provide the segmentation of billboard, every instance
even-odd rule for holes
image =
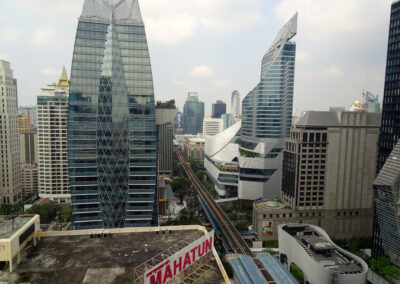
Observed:
[[[273,222],[271,221],[263,221],[262,237],[263,236],[272,236],[273,234]]]
[[[162,284],[167,282],[186,269],[214,248],[214,231],[210,231],[205,235],[171,256],[167,259],[160,263],[154,267],[146,271],[144,275],[144,284]]]

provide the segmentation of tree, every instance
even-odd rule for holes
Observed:
[[[179,213],[178,215],[177,222],[178,225],[186,225],[190,224],[189,217],[189,213],[187,209],[185,208],[183,208]]]
[[[247,224],[243,222],[240,222],[235,224],[236,229],[240,232],[243,232],[248,230],[248,228]]]
[[[400,270],[392,265],[387,257],[382,257],[380,258],[375,260],[371,260],[370,263],[371,269],[377,273],[385,278],[390,277],[395,278],[393,279],[398,279],[399,277]]]
[[[178,195],[180,199],[180,203],[182,204],[184,195],[185,195],[190,184],[189,180],[183,177],[177,177],[172,179],[171,184],[172,188],[174,193]]]

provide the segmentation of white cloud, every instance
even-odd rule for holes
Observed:
[[[198,78],[203,77],[210,77],[214,75],[214,71],[209,67],[204,65],[200,65],[192,69],[189,74],[192,77]]]
[[[53,68],[44,68],[40,70],[40,73],[47,76],[51,76],[60,75],[60,71]]]
[[[228,77],[227,79],[222,79],[216,80],[214,81],[214,85],[218,87],[230,87],[231,85],[231,81]]]
[[[10,60],[7,54],[0,54],[0,60],[10,61]]]
[[[45,27],[37,28],[34,32],[30,41],[30,44],[35,47],[39,47],[49,45],[53,45],[56,41],[57,43],[57,32],[55,28],[50,26]]]
[[[259,8],[261,0],[195,0],[176,0],[172,1],[158,0],[141,1],[142,14],[144,18],[148,36],[150,40],[158,43],[170,45],[178,44],[188,39],[201,29],[225,34],[240,31],[250,27],[262,21],[262,17]]]
[[[22,34],[18,29],[14,27],[11,27],[0,31],[0,42],[6,44],[11,44],[19,42],[20,39]]]
[[[328,68],[322,71],[321,74],[321,75],[331,77],[340,77],[344,75],[344,72],[340,67],[335,64],[333,65],[332,65]]]

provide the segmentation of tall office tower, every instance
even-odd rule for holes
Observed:
[[[25,115],[19,115],[18,118],[18,128],[20,132],[23,131],[27,130],[31,130],[32,128],[31,124],[30,117]]]
[[[226,105],[223,101],[219,100],[217,100],[216,103],[212,104],[212,118],[221,118],[221,115],[224,113],[226,113]]]
[[[20,163],[19,148],[18,125],[18,110],[17,87],[17,80],[13,78],[13,72],[10,67],[10,63],[0,59],[0,96],[3,102],[0,106],[0,147],[1,151],[0,168],[0,204],[6,204],[4,203],[15,205],[20,204],[22,200],[22,194],[20,180]]]
[[[155,109],[156,117],[156,121],[158,133],[157,147],[158,167],[158,174],[171,174],[173,171],[172,165],[173,145],[173,127],[178,110],[175,106],[175,100],[171,100],[166,102],[157,102]]]
[[[39,186],[39,196],[45,198],[49,198],[55,202],[70,202],[71,198],[69,190],[68,163],[67,123],[68,115],[68,102],[69,82],[64,68],[57,84],[51,84],[46,87],[41,89],[41,94],[37,97],[38,135],[37,144],[38,142]]]
[[[383,256],[387,256],[393,264],[400,267],[400,214],[399,216],[400,208],[400,141],[399,141],[386,161],[374,183],[374,195],[375,215],[373,244],[372,257],[377,258]]]
[[[400,1],[393,1],[391,8],[391,13],[387,54],[386,71],[383,100],[382,111],[382,123],[379,141],[379,151],[378,156],[377,173],[381,169],[400,137],[400,98],[398,94],[400,93],[400,85],[397,83],[400,75],[400,64],[398,58],[398,54],[400,51],[400,47],[397,40],[400,23],[398,19],[400,16]]]
[[[202,126],[204,115],[204,102],[199,101],[198,94],[193,92],[189,92],[187,98],[187,99],[184,105],[183,114],[183,134],[193,134],[195,135],[203,132]]]
[[[364,98],[365,102],[365,106],[364,107],[366,111],[371,112],[380,112],[381,108],[381,105],[379,101],[379,97],[378,95],[374,95],[368,91],[365,91]]]
[[[221,119],[223,120],[223,130],[227,129],[228,128],[234,124],[235,123],[234,118],[231,114],[228,114],[226,113],[221,115]]]
[[[293,99],[294,75],[296,44],[289,40],[297,34],[297,12],[280,31],[262,60],[260,83],[245,97],[242,103],[242,117],[241,142],[239,159],[240,173],[238,196],[242,199],[273,198],[279,196],[282,162],[283,139],[288,136],[292,121]]]
[[[224,129],[224,120],[221,118],[212,118],[209,114],[205,116],[203,120],[203,135],[205,139],[207,137],[205,136],[210,136],[215,135],[223,131]]]
[[[29,118],[31,125],[31,129],[36,129],[37,125],[37,107],[35,106],[22,106],[24,107],[19,107],[18,110],[19,115],[23,115],[29,117]]]
[[[69,151],[70,188],[72,197],[73,223],[76,229],[153,226],[158,224],[156,180],[157,172],[157,132],[154,105],[154,93],[150,60],[144,25],[137,0],[85,0],[77,29],[72,65],[69,104],[68,139]]]
[[[21,164],[28,164],[37,163],[38,161],[38,156],[37,135],[37,131],[35,130],[25,130],[19,132],[19,141],[20,149],[19,147],[20,155],[20,160]]]
[[[27,163],[25,164],[21,164],[21,183],[22,193],[24,198],[34,194],[38,195],[38,167],[37,163]]]
[[[291,130],[289,138],[285,139],[281,193],[282,200],[300,212],[312,211],[317,212],[321,210],[323,218],[320,225],[334,237],[370,236],[372,232],[373,214],[373,183],[375,175],[377,148],[381,115],[377,113],[357,112],[307,112]]]
[[[236,118],[240,116],[240,95],[238,91],[236,90],[235,89],[232,93],[231,100],[231,114],[233,118]]]

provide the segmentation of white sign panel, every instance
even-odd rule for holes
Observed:
[[[144,284],[162,284],[167,282],[186,269],[210,251],[211,251],[214,246],[214,231],[210,231],[205,235],[171,256],[156,266],[146,271],[144,275]]]

